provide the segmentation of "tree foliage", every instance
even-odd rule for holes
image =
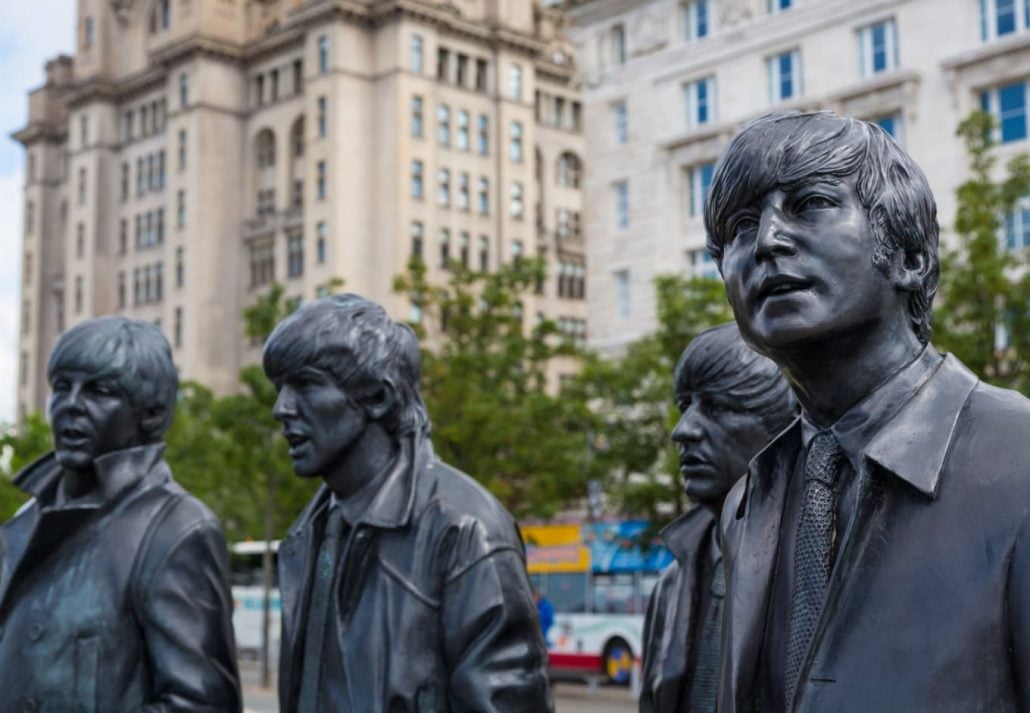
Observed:
[[[942,251],[940,300],[934,314],[934,341],[942,348],[953,353],[982,378],[994,384],[1030,393],[1030,278],[1025,271],[1026,255],[1008,250],[1000,237],[1007,216],[1020,198],[1030,193],[1030,160],[1025,153],[1010,158],[1003,172],[999,170],[994,134],[997,125],[991,115],[977,110],[959,125],[957,133],[964,141],[969,161],[969,177],[957,190],[958,202],[955,229],[958,239],[956,247]],[[1007,333],[1007,346],[998,345],[997,336],[1001,332]]]
[[[44,454],[52,448],[52,439],[50,429],[42,413],[34,412],[27,415],[20,430],[9,424],[0,426],[0,524],[10,518],[21,504],[29,498],[26,494],[14,486],[11,480],[20,470]]]
[[[579,359],[578,351],[561,336],[555,323],[547,318],[531,322],[522,305],[543,277],[543,262],[523,259],[493,272],[475,272],[453,263],[446,285],[429,284],[424,263],[415,258],[406,273],[395,280],[395,291],[406,295],[420,312],[420,318],[412,324],[423,346],[422,393],[432,420],[434,447],[442,459],[482,482],[515,516],[546,516],[586,494],[587,454],[585,435],[590,418],[582,402],[555,392],[553,370],[556,358]]]

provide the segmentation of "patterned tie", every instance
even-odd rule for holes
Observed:
[[[704,621],[701,630],[697,658],[690,690],[688,709],[690,713],[716,713],[716,708],[721,645],[721,630],[724,599],[726,591],[723,562],[721,559],[715,566],[710,591],[710,596]]]
[[[322,543],[317,558],[305,636],[301,683],[297,713],[318,713],[320,706],[320,695],[324,641],[334,574],[336,570],[344,521],[340,508],[330,505],[329,512]]]
[[[835,530],[835,487],[843,454],[837,441],[831,432],[823,431],[816,435],[809,446],[805,470],[804,499],[796,536],[793,569],[793,583],[791,595],[785,683],[786,711],[792,711],[800,674],[817,626],[826,594],[833,562]]]

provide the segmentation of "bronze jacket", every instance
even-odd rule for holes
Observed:
[[[330,616],[335,616],[338,640],[324,643],[340,647],[348,700],[327,702],[326,710],[367,713],[545,713],[553,709],[546,671],[546,652],[526,573],[522,543],[512,517],[481,485],[435,458],[428,439],[411,435],[402,449],[408,467],[394,468],[359,521],[349,531],[340,553],[343,574],[331,599]],[[279,687],[282,713],[295,713],[301,669],[305,601],[318,549],[314,518],[331,494],[324,485],[294,524],[278,550],[282,608],[282,642]]]
[[[675,557],[675,561],[664,570],[649,600],[644,627],[642,673],[642,687],[639,702],[639,713],[681,713],[687,710],[689,681],[688,662],[697,644],[701,616],[700,593],[711,586],[711,575],[700,582],[704,559],[708,558],[717,525],[716,518],[707,507],[696,506],[662,530],[661,537]]]
[[[861,453],[859,501],[851,523],[839,547],[825,603],[798,687],[795,711],[853,713],[1014,713],[1030,711],[1030,402],[1019,394],[983,384],[955,358],[949,355],[909,401],[875,434]],[[763,701],[756,683],[780,532],[787,488],[801,447],[801,424],[799,419],[752,461],[747,477],[736,484],[721,514],[726,582],[719,712],[783,711],[783,701]]]
[[[55,505],[54,498],[62,472],[51,453],[28,467],[16,478],[16,484],[34,496],[0,531],[0,713],[43,711],[58,713],[229,713],[242,710],[235,657],[227,552],[221,528],[209,510],[175,483],[157,444],[110,453],[97,460],[99,494]]]

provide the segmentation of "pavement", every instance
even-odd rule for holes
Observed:
[[[557,682],[554,686],[556,705],[556,713],[634,713],[637,709],[634,698],[628,688],[603,686],[592,687],[579,682]],[[269,689],[263,689],[260,685],[258,665],[254,662],[242,661],[240,664],[243,686],[245,713],[278,713],[279,709],[273,681],[273,686]]]

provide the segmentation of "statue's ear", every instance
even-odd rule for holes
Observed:
[[[166,415],[166,411],[164,405],[155,405],[144,410],[139,421],[139,429],[144,442],[151,442],[157,440],[160,434]]]
[[[371,420],[379,421],[392,412],[397,404],[398,397],[396,387],[391,379],[384,377],[380,381],[378,390],[365,400],[365,406],[367,414]]]
[[[908,252],[899,250],[894,253],[891,265],[891,275],[894,286],[898,291],[913,292],[922,289],[926,277],[931,267],[931,261],[925,251],[914,251]]]

